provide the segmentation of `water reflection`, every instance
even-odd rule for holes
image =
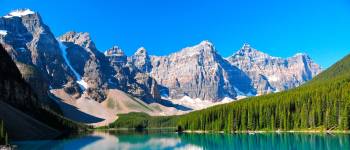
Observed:
[[[281,149],[288,150],[323,150],[346,149],[350,149],[350,136],[347,134],[338,134],[334,135],[324,134],[316,134],[290,133],[276,134],[270,133],[249,135],[251,134],[181,134],[165,132],[161,133],[150,133],[148,132],[144,133],[130,132],[126,133],[122,132],[96,132],[85,136],[84,136],[61,140],[43,141],[37,141],[15,142],[19,149],[33,150],[52,149],[66,149],[103,150],[136,150],[163,149],[167,150],[174,149],[188,149],[192,150],[201,149],[234,149],[243,150],[262,149],[277,150]]]

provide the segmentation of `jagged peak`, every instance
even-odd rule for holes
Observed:
[[[190,57],[203,54],[203,53],[212,54],[216,54],[215,49],[212,43],[207,40],[205,40],[196,45],[184,48],[180,51],[173,54],[180,55],[181,55],[185,57]]]
[[[259,59],[262,58],[280,59],[290,59],[302,57],[303,58],[311,59],[307,53],[303,52],[297,53],[291,57],[284,58],[271,56],[268,54],[258,50],[254,48],[249,44],[248,43],[244,43],[241,49],[239,50],[234,54],[231,57],[235,58],[240,57],[246,57]],[[228,60],[230,58],[229,56]]]
[[[213,47],[213,44],[208,40],[203,40],[202,43],[201,41],[199,45],[203,45]]]
[[[21,17],[33,14],[37,14],[37,13],[31,10],[26,8],[27,9],[17,9],[12,11],[6,15],[2,17],[8,18],[17,17]]]
[[[259,51],[254,48],[248,43],[244,43],[240,50],[239,50],[233,55],[246,55],[255,54],[268,55],[264,53],[260,51]]]
[[[244,43],[241,49],[244,50],[248,50],[252,49],[249,43]]]
[[[140,47],[139,50],[138,48],[134,55],[146,55],[144,56],[148,55],[147,51],[144,47]]]
[[[60,37],[68,37],[76,39],[82,39],[82,38],[87,40],[91,40],[90,33],[86,32],[79,32],[73,31],[69,31],[67,32],[63,35]]]
[[[113,46],[113,47],[107,50],[106,50],[104,54],[107,56],[125,56],[125,54],[120,47],[116,46]]]
[[[267,58],[276,59],[280,59],[282,58],[278,57],[271,56],[268,54],[258,50],[254,48],[248,43],[244,43],[242,47],[235,53],[230,57],[227,59],[232,58],[246,57],[252,59],[262,59]]]
[[[306,53],[304,52],[301,52],[297,53],[291,57],[287,58],[290,59],[304,59],[312,61],[311,57]]]
[[[58,38],[60,41],[67,42],[72,42],[79,45],[83,47],[91,48],[95,49],[96,48],[93,42],[92,42],[90,34],[87,32],[82,32],[70,31],[66,33]]]

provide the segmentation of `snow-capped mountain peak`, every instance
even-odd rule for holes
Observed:
[[[3,17],[7,18],[16,17],[20,17],[32,14],[35,14],[35,12],[29,9],[19,9],[15,10],[11,12],[5,16]]]
[[[7,34],[7,30],[0,30],[0,35],[6,36]]]

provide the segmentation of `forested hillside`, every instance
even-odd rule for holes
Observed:
[[[190,113],[181,117],[177,124],[186,130],[203,130],[226,131],[261,130],[288,130],[316,128],[323,130],[345,130],[349,129],[350,99],[350,54],[325,71],[308,83],[298,88],[283,92],[256,97],[252,97],[247,99],[213,107],[203,110]]]

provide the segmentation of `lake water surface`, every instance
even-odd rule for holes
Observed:
[[[179,134],[166,132],[167,133],[134,133],[106,132],[95,132],[93,133],[73,138],[58,140],[36,141],[30,141],[14,142],[18,149],[31,150],[44,150],[48,149],[59,150],[63,149],[68,150],[82,149],[87,150],[152,150],[163,149],[167,150],[178,149],[200,150],[201,149],[218,150],[222,149],[249,150],[300,150],[350,150],[350,134],[318,134],[296,133],[283,133],[279,134],[275,133],[251,134],[208,134],[186,133]]]

